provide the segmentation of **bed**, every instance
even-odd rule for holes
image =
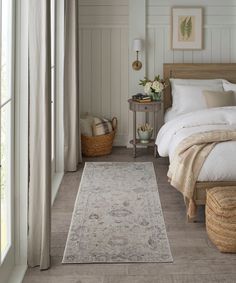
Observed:
[[[171,86],[169,85],[164,94],[165,123],[158,135],[156,142],[160,156],[169,156],[170,160],[177,145],[187,136],[189,131],[193,134],[198,131],[197,127],[208,130],[223,129],[236,130],[236,106],[207,109],[196,109],[190,113],[178,113],[172,104]],[[236,141],[228,141],[230,142],[219,144],[214,148],[207,158],[202,168],[195,186],[193,198],[196,205],[205,205],[206,189],[217,186],[225,187],[228,186],[236,186]],[[174,78],[201,80],[223,79],[236,84],[236,64],[164,64],[164,79],[170,80]],[[186,121],[191,126],[191,130],[186,129]]]

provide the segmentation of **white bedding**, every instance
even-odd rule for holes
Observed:
[[[170,160],[171,160],[176,147],[183,139],[195,133],[213,130],[225,129],[236,130],[236,106],[232,107],[226,107],[207,109],[196,111],[190,113],[177,116],[166,123],[161,129],[157,137],[156,142],[160,156],[169,156]],[[216,145],[207,158],[201,170],[198,181],[236,181],[236,141],[227,141],[229,142],[220,143]]]
[[[164,122],[166,123],[173,119],[177,117],[178,115],[177,111],[175,110],[171,107],[172,108],[168,108],[165,112],[164,118]]]

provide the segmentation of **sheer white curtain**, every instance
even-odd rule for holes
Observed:
[[[29,189],[29,217],[28,222],[29,226],[28,247],[28,262],[29,266],[40,266],[40,269],[47,269],[50,265],[50,244],[51,222],[51,86],[50,29],[50,1],[46,0],[29,0],[29,79],[30,101],[30,113],[29,146],[30,150],[29,154],[30,164]]]
[[[65,171],[76,171],[78,164],[82,160],[81,155],[81,147],[79,127],[79,64],[78,60],[79,56],[78,37],[78,0],[65,0],[65,34],[64,57],[64,128],[65,140],[64,163]]]
[[[28,262],[29,266],[40,266],[41,271],[50,267],[50,244],[51,222],[51,60],[50,56],[51,52],[50,31],[50,1],[46,0],[29,0],[29,79],[30,101],[30,115],[29,144],[30,150],[29,154],[30,164],[29,189],[29,211]],[[65,143],[64,151],[65,163],[65,171],[75,171],[81,159],[80,132],[79,131],[79,89],[78,85],[79,81],[78,60],[78,0],[64,0],[65,13],[64,48],[64,121]]]

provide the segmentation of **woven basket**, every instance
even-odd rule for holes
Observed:
[[[113,143],[115,136],[117,128],[117,118],[114,117],[112,120],[112,124],[113,130],[111,133],[105,135],[95,136],[89,136],[81,135],[81,139],[82,153],[84,156],[91,157],[106,155],[110,154],[112,150]]]
[[[207,190],[206,207],[206,228],[208,235],[211,240],[217,247],[221,252],[236,253],[236,187],[232,186],[230,187],[218,187]]]

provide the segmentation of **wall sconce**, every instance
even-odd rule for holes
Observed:
[[[142,40],[140,39],[134,39],[133,44],[133,51],[137,52],[136,53],[136,62],[135,60],[132,64],[132,68],[137,71],[141,69],[142,68],[142,64],[138,57],[139,53],[142,49]]]

